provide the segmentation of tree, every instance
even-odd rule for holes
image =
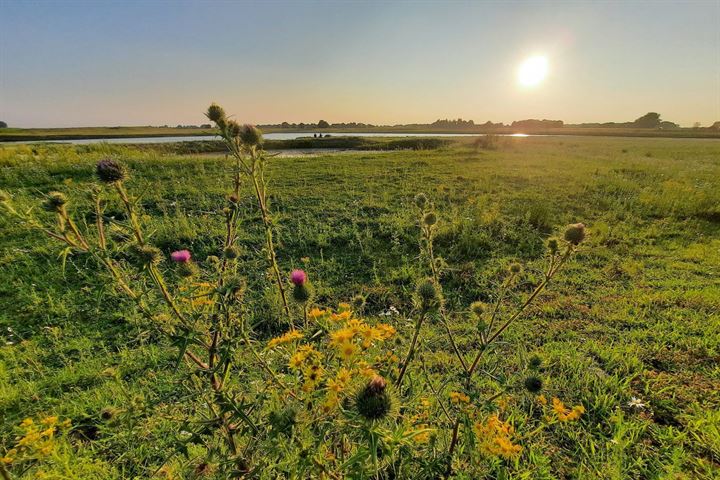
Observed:
[[[329,128],[330,126],[328,122],[324,120],[320,120],[318,123],[318,128]]]
[[[650,112],[640,117],[633,122],[634,126],[638,128],[658,128],[661,122],[660,119],[660,114],[655,112]]]
[[[2,121],[0,121],[0,128],[7,128],[8,126],[6,122]]]

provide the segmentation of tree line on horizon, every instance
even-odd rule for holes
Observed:
[[[617,122],[566,124],[561,120],[535,119],[527,119],[515,121],[507,125],[501,122],[495,123],[488,121],[484,123],[476,124],[473,120],[455,119],[438,119],[434,122],[425,124],[419,123],[387,125],[377,125],[368,123],[354,122],[330,123],[325,120],[321,120],[316,123],[294,123],[284,122],[277,124],[263,124],[258,126],[262,128],[298,129],[303,130],[332,129],[362,129],[383,127],[412,129],[463,130],[471,130],[486,131],[506,129],[543,130],[567,127],[578,128],[621,128],[644,129],[657,129],[666,130],[683,128],[679,124],[661,119],[661,115],[656,112],[650,112],[630,122]],[[695,122],[691,129],[720,131],[720,120],[706,127],[702,127],[700,122]],[[211,124],[191,125],[178,124],[175,128],[184,129],[210,128]],[[9,127],[6,122],[0,120],[0,129]],[[164,125],[160,128],[173,128],[168,125]],[[156,128],[148,124],[147,128]]]
[[[660,114],[656,112],[650,112],[630,122],[615,122],[568,124],[561,120],[537,119],[527,119],[515,121],[507,125],[501,122],[495,123],[488,121],[484,123],[477,124],[472,120],[465,120],[461,118],[453,119],[438,119],[434,122],[425,124],[421,123],[386,125],[377,125],[359,122],[339,123],[330,123],[325,120],[321,120],[316,123],[295,123],[283,122],[279,124],[266,124],[260,126],[265,128],[302,129],[357,128],[359,129],[381,127],[443,129],[470,130],[474,129],[481,130],[503,129],[508,128],[532,130],[541,130],[567,127],[584,128],[622,128],[645,129],[677,129],[682,128],[679,124],[662,119]],[[720,130],[720,121],[716,121],[711,126],[703,127],[697,121],[692,128],[699,129]]]

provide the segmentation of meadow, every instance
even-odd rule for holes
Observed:
[[[446,265],[442,281],[447,309],[464,313],[475,300],[492,304],[511,264],[523,265],[508,309],[532,290],[542,276],[548,238],[562,234],[566,224],[586,223],[587,237],[547,289],[507,331],[483,370],[500,385],[531,374],[542,378],[542,389],[499,388],[490,408],[512,427],[521,450],[514,455],[468,454],[476,446],[464,443],[454,460],[452,478],[713,479],[720,475],[720,143],[716,140],[565,137],[503,138],[483,149],[463,140],[426,149],[270,158],[267,171],[278,263],[284,276],[294,269],[304,269],[313,285],[315,304],[343,311],[339,304],[354,299],[351,309],[359,316],[381,320],[396,329],[390,352],[402,357],[412,341],[416,310],[415,285],[428,274],[421,260],[416,195],[422,191],[435,208],[434,249]],[[48,453],[19,466],[7,463],[8,478],[229,478],[218,455],[207,457],[207,447],[192,433],[202,417],[190,367],[178,359],[178,347],[150,327],[132,302],[112,288],[85,254],[64,255],[62,245],[6,215],[0,215],[0,458],[32,427],[23,420],[67,422]],[[84,146],[54,145],[0,147],[0,186],[22,210],[39,205],[50,191],[65,192],[79,224],[93,224],[91,195],[97,161],[110,157],[124,162],[130,173],[125,187],[139,196],[139,222],[163,255],[186,248],[199,261],[219,255],[225,232],[222,208],[228,201],[230,161],[222,155],[101,144]],[[462,395],[450,396],[462,381],[453,365],[453,348],[440,321],[425,323],[399,411],[391,422],[406,423],[409,410],[427,419],[415,424],[433,425],[399,441],[392,458],[381,458],[382,468],[357,469],[346,478],[436,478],[442,476],[453,411],[462,411]],[[233,474],[238,478],[342,478],[352,458],[339,461],[327,451],[313,452],[312,431],[280,432],[278,416],[251,406],[245,411],[249,433],[238,438],[243,467]],[[238,199],[238,267],[246,281],[252,340],[265,343],[286,331],[268,301],[263,222],[248,184],[242,184]],[[460,313],[449,323],[461,352],[477,349],[477,321]],[[544,424],[544,400],[556,397],[583,410],[576,421]],[[228,381],[243,399],[247,390],[261,399],[269,384],[257,366]],[[118,200],[108,202],[106,217],[126,219]],[[256,443],[254,429],[271,431],[270,440]],[[286,381],[293,376],[278,363],[275,367]],[[53,215],[35,207],[38,217],[52,221]],[[413,454],[412,443],[422,444],[422,454]],[[433,391],[412,390],[421,381]],[[385,376],[398,374],[391,364]],[[340,442],[352,442],[350,432]]]

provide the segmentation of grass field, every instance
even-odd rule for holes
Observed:
[[[720,477],[720,142],[711,139],[503,138],[495,150],[476,150],[462,143],[431,150],[277,158],[270,164],[271,207],[277,214],[278,259],[284,272],[303,267],[312,279],[318,304],[333,305],[362,293],[367,299],[362,314],[373,318],[393,305],[401,314],[388,320],[399,332],[397,351],[405,351],[414,325],[410,313],[415,282],[426,274],[419,261],[417,222],[411,199],[422,191],[436,204],[439,219],[435,247],[449,267],[443,282],[447,304],[462,307],[477,299],[491,302],[502,272],[514,260],[526,265],[520,292],[528,291],[536,280],[548,237],[569,223],[586,222],[589,239],[523,319],[510,328],[488,368],[500,376],[521,372],[527,355],[541,357],[544,394],[585,406],[585,413],[577,423],[535,431],[528,394],[508,397],[501,408],[521,437],[522,454],[511,460],[457,461],[456,478],[712,479]],[[15,475],[28,478],[97,478],[214,478],[212,473],[170,454],[184,428],[179,420],[197,415],[183,367],[175,369],[177,349],[147,328],[131,303],[88,272],[88,258],[70,255],[63,269],[58,244],[0,215],[0,454],[12,447],[19,422],[52,414],[71,420],[73,425],[52,460]],[[224,234],[219,212],[228,193],[226,160],[217,155],[188,156],[121,145],[0,147],[0,188],[12,194],[14,203],[28,208],[53,189],[68,192],[73,211],[90,210],[89,195],[72,193],[91,189],[95,161],[110,155],[124,160],[132,172],[126,188],[141,195],[142,221],[163,253],[187,247],[198,260],[217,253]],[[249,283],[248,294],[262,297],[265,263],[257,248],[264,235],[248,189],[241,191],[241,264]],[[419,358],[433,382],[455,381],[451,349],[440,325],[431,322],[421,340]],[[242,444],[249,465],[264,465],[264,478],[281,478],[282,454],[270,459],[267,447]],[[451,323],[463,351],[473,350],[474,324],[462,316]],[[268,318],[255,318],[254,339],[268,339],[282,329]],[[439,447],[449,442],[444,429],[433,440]],[[120,205],[110,204],[107,215],[122,217]],[[256,383],[249,372],[237,388]],[[438,407],[431,415],[445,422]],[[414,478],[430,477],[416,469]]]

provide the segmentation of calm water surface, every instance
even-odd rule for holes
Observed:
[[[204,136],[181,136],[159,137],[136,137],[114,138],[77,139],[59,140],[46,140],[32,141],[28,140],[20,141],[2,142],[1,144],[48,143],[91,144],[104,142],[118,144],[170,143],[180,142],[210,140],[216,140],[220,137],[210,135]],[[423,133],[382,133],[360,132],[345,132],[329,135],[338,137],[342,136],[363,137],[454,137],[477,136],[483,134]],[[269,133],[263,135],[265,139],[274,140],[287,140],[306,137],[312,137],[312,133],[289,133],[280,132],[276,133]],[[497,136],[527,137],[530,136],[548,136],[546,135],[508,134],[500,134]]]

